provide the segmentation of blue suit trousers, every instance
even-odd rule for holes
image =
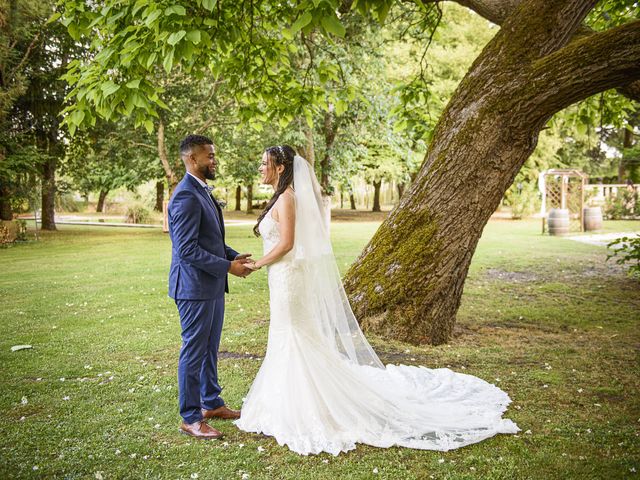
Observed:
[[[225,404],[220,395],[222,389],[218,383],[217,360],[224,315],[224,297],[212,300],[175,300],[179,312],[182,330],[182,345],[179,358],[178,371],[179,406],[180,414],[186,423],[193,423],[202,419],[201,408],[208,409],[215,409]]]

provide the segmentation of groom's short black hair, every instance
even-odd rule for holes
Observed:
[[[183,156],[189,153],[196,146],[209,145],[213,145],[214,143],[211,139],[205,136],[201,135],[190,134],[186,137],[180,142],[180,155]]]

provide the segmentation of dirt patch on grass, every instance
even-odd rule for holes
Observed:
[[[516,282],[514,283],[532,282],[536,281],[540,278],[538,274],[533,272],[522,272],[514,271],[516,272],[507,271],[495,268],[489,268],[484,271],[485,276],[490,279],[503,281]]]
[[[612,277],[624,280],[630,280],[627,275],[627,267],[623,265],[617,264],[612,260],[606,261],[602,258],[585,258],[585,261],[569,267],[522,271],[509,271],[497,268],[491,268],[485,269],[482,273],[485,279],[504,282],[515,283],[525,283],[557,281],[579,281],[583,279],[591,279],[606,278],[608,282]]]
[[[260,359],[264,357],[263,356],[256,354],[236,352],[226,351],[219,351],[218,356],[223,359],[250,359],[250,360],[258,358]]]

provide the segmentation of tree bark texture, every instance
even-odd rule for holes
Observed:
[[[108,190],[100,190],[99,195],[98,202],[96,208],[96,212],[104,212],[105,201],[107,196],[109,192]]]
[[[246,213],[251,214],[249,213],[253,213],[253,184],[248,184],[246,187],[246,192],[247,190],[246,196],[247,204]]]
[[[380,200],[381,180],[374,180],[373,182],[374,192],[373,201],[372,212],[380,212],[381,210]]]
[[[156,182],[156,200],[154,208],[155,211],[162,212],[163,209],[164,195],[165,186],[164,181],[160,181]]]
[[[352,191],[349,192],[350,208],[352,210],[356,210],[356,204],[354,195]]]
[[[241,211],[241,203],[242,189],[240,185],[237,185],[235,193],[235,211]]]
[[[505,19],[501,29],[487,45],[464,77],[439,120],[420,171],[398,205],[381,226],[345,277],[345,284],[355,313],[364,328],[386,337],[416,343],[440,344],[447,341],[452,333],[470,263],[485,225],[521,167],[536,147],[539,132],[552,115],[571,104],[601,91],[630,83],[640,77],[640,21],[634,21],[609,30],[570,41],[595,1],[573,0],[523,0]]]

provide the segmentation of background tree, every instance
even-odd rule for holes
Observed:
[[[17,100],[26,93],[34,69],[33,62],[33,55],[43,40],[44,25],[50,12],[48,3],[31,0],[2,0],[0,4],[0,220],[11,220],[13,211],[12,201],[19,203],[27,191],[34,189],[33,175],[45,159],[41,156],[29,145],[29,140],[23,137],[24,131],[14,128],[10,115]],[[25,183],[28,177],[31,181]]]
[[[6,119],[9,124],[9,136],[15,138],[21,137],[20,143],[32,145],[41,154],[37,156],[41,160],[39,168],[41,189],[41,228],[47,230],[56,230],[54,209],[56,189],[56,170],[65,153],[65,143],[66,131],[61,122],[60,113],[70,89],[67,83],[60,79],[72,59],[80,58],[84,51],[82,44],[72,41],[62,25],[51,22],[42,27],[43,40],[34,44],[28,59],[28,67],[25,71],[28,81],[25,92],[15,99]]]
[[[122,122],[114,124],[103,121],[98,121],[96,126],[77,134],[66,150],[67,154],[61,173],[70,177],[73,181],[73,186],[86,195],[91,192],[98,192],[97,212],[103,212],[108,193],[122,187],[132,190],[144,182],[162,177],[163,173],[155,155],[147,149],[132,146],[137,140],[131,127]]]

